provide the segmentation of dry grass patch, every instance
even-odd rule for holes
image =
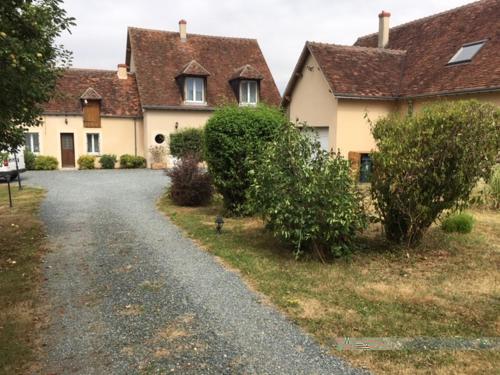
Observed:
[[[0,374],[22,374],[26,372],[30,361],[34,360],[37,337],[37,328],[39,320],[37,310],[38,287],[40,283],[40,258],[42,253],[43,231],[42,225],[37,216],[39,205],[44,195],[43,190],[28,188],[18,191],[16,186],[12,186],[14,207],[9,209],[8,202],[7,188],[5,184],[0,184],[0,231],[1,235],[0,254]]]
[[[458,337],[471,338],[500,336],[499,326],[500,295],[498,270],[500,263],[500,212],[486,211],[473,211],[477,225],[471,234],[446,234],[437,227],[431,228],[422,244],[415,249],[396,248],[382,239],[380,227],[371,226],[359,240],[358,247],[350,259],[340,259],[327,266],[307,259],[295,261],[291,252],[264,230],[262,222],[255,218],[226,218],[222,235],[216,235],[214,222],[216,215],[221,212],[220,202],[201,208],[183,208],[172,205],[167,197],[159,202],[159,207],[190,236],[241,274],[255,289],[269,297],[272,302],[337,355],[347,359],[357,366],[369,368],[375,372],[397,374],[412,374],[427,373],[450,374],[460,373],[483,374],[500,363],[500,353],[496,351],[374,351],[366,352],[338,351],[334,340],[339,337],[434,337],[443,338]]]

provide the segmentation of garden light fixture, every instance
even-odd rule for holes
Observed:
[[[215,222],[216,224],[216,230],[218,234],[221,234],[224,221],[221,215],[218,215],[216,218]]]

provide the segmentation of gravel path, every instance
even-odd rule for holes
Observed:
[[[260,303],[258,296],[249,290],[237,275],[224,269],[212,256],[202,251],[156,210],[155,202],[169,181],[162,173],[146,170],[125,171],[92,171],[28,172],[23,175],[26,184],[42,186],[48,189],[48,195],[42,206],[41,215],[46,225],[52,250],[45,258],[45,275],[47,279],[44,292],[50,305],[51,324],[43,339],[47,353],[42,374],[162,374],[166,373],[199,374],[358,374],[362,372],[323,352],[315,342],[273,309]]]

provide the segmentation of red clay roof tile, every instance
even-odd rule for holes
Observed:
[[[56,95],[44,107],[45,114],[56,113],[82,113],[81,99],[96,99],[101,98],[101,111],[102,115],[127,117],[132,116],[142,116],[135,76],[129,73],[127,79],[118,79],[116,71],[85,69],[67,69],[58,80],[57,84]],[[90,95],[87,98],[81,95]]]
[[[143,107],[188,107],[183,104],[182,93],[175,79],[187,62],[195,60],[205,68],[211,74],[207,78],[207,103],[209,107],[238,102],[230,81],[236,69],[248,64],[252,66],[262,74],[260,98],[263,103],[278,105],[280,101],[280,95],[257,41],[252,39],[220,37],[192,34],[187,33],[187,41],[181,41],[179,33],[164,31],[134,28],[128,28],[128,34],[130,53],[127,58],[128,65],[133,58],[141,101]]]
[[[400,96],[412,96],[429,95],[446,92],[457,92],[461,91],[500,88],[500,0],[483,0],[391,28],[389,34],[389,43],[387,48],[394,49],[406,50],[405,66],[403,66]],[[453,65],[446,65],[463,44],[485,40],[485,45],[469,63]],[[377,33],[359,38],[354,45],[369,47],[377,47]]]

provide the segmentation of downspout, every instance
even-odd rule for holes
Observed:
[[[137,156],[137,132],[136,123],[137,119],[138,118],[134,117],[134,155]]]

